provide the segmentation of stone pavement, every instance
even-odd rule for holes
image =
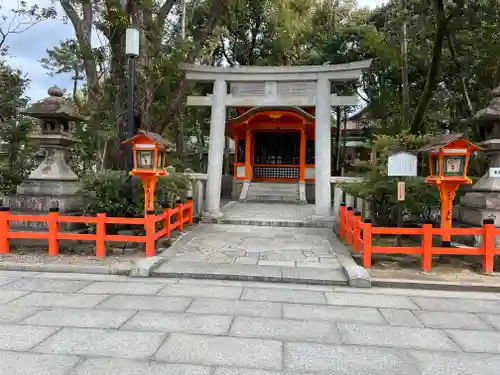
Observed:
[[[325,227],[332,228],[334,221],[320,221],[314,220],[314,205],[308,205],[292,204],[272,202],[263,203],[251,202],[240,202],[232,201],[221,208],[222,217],[217,219],[209,218],[204,218],[203,221],[207,223],[220,224],[261,225],[259,226],[290,227]]]
[[[490,293],[392,289],[359,289],[327,286],[208,280],[141,279],[118,276],[67,274],[42,274],[0,271],[0,375],[307,375],[499,375],[500,368],[500,294]]]
[[[167,260],[152,271],[152,275],[170,277],[191,277],[248,280],[300,282],[322,284],[349,284],[349,268],[358,268],[343,246],[336,239],[331,229],[325,228],[293,228],[220,224],[201,224],[159,256]]]

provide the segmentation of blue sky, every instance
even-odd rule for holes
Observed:
[[[48,76],[46,70],[41,67],[39,60],[46,55],[46,49],[54,46],[58,44],[60,40],[74,37],[74,32],[71,24],[65,24],[60,20],[48,20],[34,26],[25,32],[20,34],[9,35],[7,43],[9,47],[9,62],[12,66],[20,69],[29,75],[31,82],[27,95],[34,100],[38,100],[46,96],[48,88],[55,85],[65,89],[71,89],[71,74],[63,74],[52,77]],[[358,5],[374,7],[384,2],[384,0],[358,0]],[[18,0],[3,0],[3,10],[8,9],[15,8]],[[29,0],[28,3],[36,3],[41,6],[45,6],[50,3],[50,0]]]

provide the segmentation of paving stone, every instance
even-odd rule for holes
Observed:
[[[165,334],[154,332],[142,332],[120,331],[100,329],[78,328],[64,328],[34,348],[32,352],[78,355],[93,355],[114,357],[121,358],[148,358],[154,354],[165,338]]]
[[[220,286],[206,285],[198,285],[194,286],[188,285],[170,285],[160,292],[159,295],[176,296],[196,297],[207,298],[235,299],[239,299],[242,292],[242,288],[240,287]]]
[[[20,291],[0,290],[0,303],[7,303],[19,298],[23,296],[28,294],[28,292],[22,291],[21,291]]]
[[[212,369],[208,367],[197,366],[185,364],[171,364],[148,361],[141,361],[121,359],[103,358],[92,358],[87,360],[78,366],[70,375],[168,375],[210,375]]]
[[[130,282],[128,283],[112,282],[94,282],[83,289],[78,292],[80,293],[91,294],[119,294],[126,295],[124,294],[137,295],[155,295],[166,285],[164,284],[134,283]]]
[[[335,287],[335,291],[359,294],[391,295],[414,297],[422,297],[439,298],[452,299],[450,298],[459,299],[471,299],[471,292],[451,291],[424,289],[407,289],[383,287],[361,288],[340,287]],[[497,294],[489,292],[472,292],[477,299],[492,300],[500,300],[500,294]]]
[[[295,267],[295,261],[291,260],[259,260],[257,265],[268,266],[288,267]]]
[[[255,265],[258,263],[258,259],[257,258],[249,257],[237,257],[234,262],[236,264],[242,264]]]
[[[20,306],[55,307],[90,308],[94,307],[108,297],[107,295],[84,295],[74,294],[52,293],[47,293],[33,292],[17,300],[11,302],[11,304]]]
[[[180,312],[185,311],[193,299],[181,297],[166,297],[144,296],[126,296],[116,295],[118,296],[113,296],[106,300],[97,307],[99,309],[114,309],[145,310],[157,311],[176,312]]]
[[[423,327],[423,325],[413,313],[411,310],[393,309],[380,309],[380,311],[389,324],[393,326],[398,326],[419,327]]]
[[[293,319],[316,320],[343,321],[355,321],[379,324],[385,324],[385,320],[376,308],[359,308],[347,307],[325,306],[290,304],[283,304],[283,317]]]
[[[219,335],[227,334],[233,318],[230,316],[204,315],[184,314],[169,314],[154,312],[140,312],[129,321],[125,325],[122,329],[127,329],[140,331],[145,330],[191,333]]]
[[[489,324],[495,328],[495,329],[500,330],[500,315],[479,314],[478,314],[479,317]]]
[[[304,303],[325,304],[325,298],[324,293],[312,291],[298,291],[274,289],[249,288],[245,288],[241,297],[242,300],[267,301],[299,303]]]
[[[73,356],[65,356],[16,352],[0,351],[0,375],[66,375],[70,369],[77,364],[80,358]]]
[[[118,328],[136,312],[124,310],[119,311],[113,310],[91,309],[64,309],[56,308],[42,311],[34,315],[23,321],[23,324],[55,326],[64,327],[64,326],[75,327],[102,328]]]
[[[20,325],[14,325],[0,324],[0,350],[8,350],[27,351],[57,331],[57,328],[51,327],[26,326]]]
[[[475,331],[459,330],[447,330],[447,332],[450,336],[465,352],[486,353],[500,353],[500,332]]]
[[[500,356],[494,356],[490,354],[486,355],[482,354],[471,354],[436,352],[419,351],[410,351],[410,354],[418,361],[417,365],[420,370],[420,375],[498,375],[500,372]]]
[[[468,299],[450,299],[438,298],[416,297],[412,297],[413,301],[420,306],[422,310],[439,311],[458,312],[481,313],[491,313],[495,314],[500,312],[500,302],[492,300]]]
[[[473,314],[463,313],[438,312],[428,311],[415,311],[415,315],[421,320],[426,327],[433,328],[465,329],[474,329],[485,330],[491,329],[489,325]]]
[[[0,305],[0,323],[13,323],[18,322],[31,315],[35,314],[39,309],[35,307],[25,306],[4,305]]]
[[[281,318],[281,304],[272,302],[252,301],[227,300],[205,299],[195,299],[186,311],[186,312],[191,313],[214,314],[235,315],[240,316]]]
[[[257,339],[226,337],[201,335],[172,334],[166,342],[161,346],[156,355],[157,360],[165,360],[170,362],[225,366],[235,366],[262,369],[280,370],[282,366],[282,343],[278,341]]]
[[[307,267],[298,267],[294,268],[282,268],[282,278],[291,282],[302,282],[306,280],[315,281],[319,281],[323,283],[334,284],[347,284],[348,279],[343,269],[326,269]]]
[[[213,375],[281,375],[284,373],[280,372],[261,370],[249,369],[225,368],[220,368],[216,369]]]
[[[328,322],[313,322],[302,320],[287,320],[260,318],[236,317],[231,327],[229,334],[233,336],[268,338],[302,341],[311,341],[333,343],[338,343],[340,340],[337,330]]]
[[[19,271],[13,271],[4,270],[0,271],[0,277],[16,277],[14,278],[23,277],[31,277],[36,276],[40,274],[39,272]]]
[[[178,284],[201,285],[215,285],[228,286],[247,287],[251,288],[274,289],[304,290],[311,291],[328,292],[332,292],[334,287],[333,286],[323,285],[300,284],[284,283],[256,282],[250,281],[224,280],[208,279],[204,280],[194,279],[181,279]]]
[[[11,283],[15,281],[20,280],[20,278],[10,277],[0,277],[0,286],[2,286]]]
[[[333,305],[350,306],[370,307],[387,308],[412,309],[419,309],[409,298],[402,296],[367,295],[340,293],[325,293],[327,300],[327,304]]]
[[[91,282],[89,281],[67,280],[48,279],[42,278],[31,278],[29,279],[22,279],[11,283],[7,285],[3,286],[3,289],[14,290],[21,290],[41,292],[68,293],[71,293],[83,288]]]
[[[352,345],[367,345],[391,347],[436,350],[460,350],[442,331],[425,328],[384,326],[379,326],[349,323],[338,323],[339,332],[344,343]]]
[[[416,368],[412,360],[404,351],[385,348],[362,347],[356,346],[336,346],[312,343],[285,343],[284,350],[285,356],[284,361],[285,369],[299,371],[324,372],[325,374],[346,375],[399,375],[403,374],[408,375],[421,375]]]
[[[324,269],[340,269],[341,267],[339,263],[325,263],[309,262],[305,262],[297,261],[296,264],[297,267],[315,268]]]

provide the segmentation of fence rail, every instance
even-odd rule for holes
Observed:
[[[62,216],[57,209],[51,209],[47,215],[27,215],[11,214],[8,207],[0,207],[0,253],[9,253],[10,249],[9,239],[46,239],[48,243],[48,254],[54,256],[59,255],[59,240],[95,241],[95,256],[100,257],[106,257],[106,242],[136,242],[145,244],[145,256],[150,257],[155,255],[156,240],[163,237],[170,238],[172,231],[176,229],[182,232],[185,225],[193,223],[193,201],[189,199],[186,203],[178,202],[175,208],[165,208],[161,214],[148,213],[142,218],[108,217],[106,213],[98,213],[95,217],[77,216]],[[122,235],[106,234],[106,224],[119,224],[140,225],[144,226],[145,235]],[[48,227],[47,232],[19,231],[11,231],[10,222],[46,222]],[[96,228],[95,233],[72,233],[60,231],[60,223],[95,224]],[[161,229],[156,231],[157,223],[161,223]],[[173,217],[175,221],[171,222]]]
[[[345,203],[341,203],[339,214],[339,234],[346,244],[351,246],[355,253],[362,253],[362,263],[365,268],[372,268],[372,254],[412,254],[421,256],[421,266],[424,271],[430,271],[432,267],[432,255],[473,255],[482,256],[482,267],[484,272],[489,273],[493,272],[494,264],[494,256],[500,254],[500,248],[495,248],[495,237],[500,234],[500,228],[495,228],[493,219],[484,219],[482,227],[466,228],[434,228],[431,223],[425,223],[420,227],[412,228],[374,227],[369,219],[362,220],[360,212],[353,212],[352,207],[346,207]],[[433,247],[433,235],[442,236],[447,234],[458,236],[474,235],[482,237],[481,247]],[[373,245],[373,235],[387,234],[416,235],[421,237],[420,247],[377,246]]]

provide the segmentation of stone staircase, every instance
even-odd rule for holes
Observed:
[[[243,200],[249,202],[269,202],[292,203],[301,203],[298,183],[266,182],[249,182],[248,189],[246,196]]]

